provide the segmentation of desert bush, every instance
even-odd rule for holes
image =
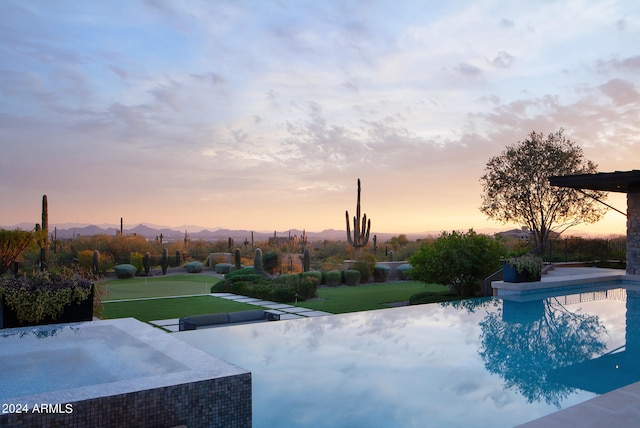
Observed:
[[[400,280],[409,280],[410,278],[410,272],[412,268],[412,267],[409,263],[400,265],[396,268],[396,272]]]
[[[81,272],[91,272],[93,264],[93,257],[94,251],[88,249],[86,250],[78,251],[77,256],[79,268]]]
[[[217,263],[215,266],[215,272],[219,274],[229,274],[231,270],[232,266],[231,264],[227,263]]]
[[[341,280],[341,272],[338,270],[334,270],[330,271],[324,272],[325,284],[328,286],[337,286],[340,284]]]
[[[374,256],[370,254],[358,257],[355,262],[350,269],[356,270],[360,272],[360,282],[368,282],[370,277],[373,275],[373,272],[376,265],[376,260]]]
[[[377,282],[383,282],[387,281],[391,268],[389,266],[383,265],[376,265],[373,272],[374,280]]]
[[[130,264],[119,264],[121,265],[115,265],[114,270],[118,278],[130,278],[134,276],[137,270],[135,266]]]
[[[272,275],[276,273],[280,266],[281,262],[281,253],[277,251],[268,251],[263,253],[262,260],[263,270],[268,273]]]
[[[144,256],[142,253],[136,252],[132,252],[129,256],[129,264],[134,266],[136,269],[135,275],[139,275],[142,272],[143,268],[143,262]]]
[[[299,296],[295,289],[288,287],[277,287],[273,289],[271,300],[281,303],[287,303],[294,302]]]
[[[298,288],[298,292],[301,297],[306,300],[317,296],[317,288],[320,282],[321,278],[321,273],[316,271],[311,272],[306,272],[301,274],[300,283]]]
[[[343,272],[344,277],[344,281],[347,285],[354,286],[358,285],[360,282],[361,275],[360,271],[353,269],[348,269]]]
[[[188,273],[198,273],[202,272],[203,267],[203,263],[198,261],[194,261],[188,263],[184,265],[184,270],[185,268]]]
[[[295,289],[299,286],[300,280],[300,275],[296,274],[284,274],[286,275],[281,275],[273,279],[274,284],[287,286]]]

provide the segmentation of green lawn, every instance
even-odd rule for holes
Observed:
[[[103,301],[141,298],[152,297],[161,297],[202,294],[206,294],[210,293],[211,286],[220,280],[212,275],[190,274],[180,274],[174,275],[145,278],[115,279],[99,284],[99,286],[107,289],[107,295],[103,297]]]
[[[192,315],[214,313],[222,313],[256,309],[256,306],[227,300],[211,296],[195,296],[193,297],[163,298],[157,299],[120,302],[105,302],[103,315],[107,319],[132,317],[142,321],[179,318]]]
[[[425,291],[444,294],[449,292],[449,288],[434,284],[427,285],[414,281],[366,284],[353,287],[346,286],[336,287],[324,287],[318,289],[318,300],[305,301],[298,304],[300,306],[336,314],[343,313],[388,308],[384,303],[407,301],[411,295]]]
[[[254,306],[209,296],[192,296],[210,293],[211,285],[220,280],[210,275],[187,274],[147,278],[115,279],[99,285],[108,290],[108,295],[103,298],[105,318],[133,317],[143,321],[176,318],[205,313],[220,313],[254,309]],[[343,313],[388,308],[387,303],[405,301],[413,294],[426,291],[434,292],[437,296],[448,293],[448,288],[433,284],[428,285],[413,281],[401,282],[364,284],[354,287],[345,286],[337,287],[323,287],[318,289],[319,300],[299,302],[298,306],[333,313]],[[160,297],[159,299],[118,302],[112,301]],[[162,299],[169,296],[191,296]]]

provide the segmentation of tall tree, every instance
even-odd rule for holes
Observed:
[[[484,189],[480,210],[490,218],[503,223],[515,223],[527,226],[532,233],[535,249],[539,252],[543,251],[547,243],[551,231],[561,233],[571,227],[581,223],[594,223],[601,219],[607,209],[596,201],[605,199],[605,193],[598,191],[581,191],[573,189],[553,187],[549,182],[549,177],[565,175],[593,173],[597,172],[597,165],[584,158],[582,148],[565,137],[562,129],[545,137],[542,133],[531,132],[526,140],[507,147],[500,155],[490,159],[486,165],[485,174],[480,178]]]

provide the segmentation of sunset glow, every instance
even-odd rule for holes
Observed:
[[[0,18],[2,66],[0,109],[0,227],[39,222],[41,195],[48,194],[50,223],[117,224],[122,216],[128,226],[140,223],[177,227],[185,225],[263,231],[297,228],[312,231],[345,228],[344,210],[355,211],[357,178],[362,180],[362,208],[372,220],[372,233],[416,233],[458,229],[501,230],[521,226],[490,223],[479,210],[482,189],[479,181],[488,159],[535,130],[546,134],[562,129],[603,172],[640,168],[640,3],[625,1],[524,2],[302,1],[159,1],[57,2],[7,0]],[[589,234],[625,234],[626,218],[613,210],[599,224],[574,228]],[[625,195],[615,194],[607,202],[625,212]]]

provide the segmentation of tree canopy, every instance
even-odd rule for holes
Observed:
[[[421,247],[408,259],[412,267],[411,274],[412,279],[428,283],[435,283],[449,286],[460,295],[473,295],[477,290],[480,281],[499,268],[501,263],[500,258],[506,253],[501,241],[493,237],[476,233],[472,229],[467,232],[443,232],[436,240]]]
[[[40,232],[26,231],[18,229],[10,230],[0,229],[0,275],[8,271],[15,260],[19,257],[22,252],[36,244],[37,240],[41,238],[43,234]]]
[[[560,234],[570,227],[583,223],[594,223],[601,219],[607,208],[596,200],[605,200],[605,192],[554,187],[549,184],[549,177],[556,176],[593,173],[597,172],[597,165],[584,158],[582,148],[565,137],[561,129],[545,137],[542,133],[531,132],[527,139],[510,146],[498,156],[491,158],[486,165],[485,174],[480,178],[483,185],[482,203],[480,210],[490,218],[503,223],[514,223],[524,225],[532,232],[535,248],[539,251],[543,251],[552,230]]]

